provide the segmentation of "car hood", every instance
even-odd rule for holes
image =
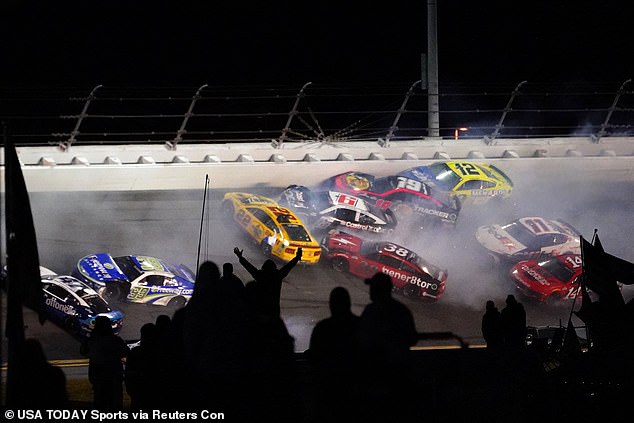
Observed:
[[[527,247],[512,237],[498,225],[480,226],[476,232],[475,237],[480,244],[492,252],[503,255],[512,255],[526,249]]]
[[[533,290],[533,291],[542,292],[545,290],[551,291],[554,287],[561,285],[561,283],[555,279],[553,279],[551,275],[536,264],[526,263],[519,263],[513,267],[512,272],[516,275],[516,279],[520,280],[523,285]]]
[[[359,253],[362,241],[361,239],[353,235],[341,232],[339,232],[330,235],[328,239],[327,244],[328,249],[335,250],[342,250],[350,253],[355,254]]]
[[[128,278],[121,271],[114,261],[111,255],[107,253],[99,253],[87,256],[79,260],[78,265],[78,269],[83,276],[93,281],[103,283],[114,281],[128,281]]]

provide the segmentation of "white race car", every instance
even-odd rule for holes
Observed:
[[[523,217],[503,225],[495,224],[482,226],[477,229],[475,236],[478,242],[497,260],[505,260],[513,262],[524,260],[533,259],[541,255],[556,256],[564,254],[580,254],[580,233],[573,226],[559,219],[551,219],[540,217]]]

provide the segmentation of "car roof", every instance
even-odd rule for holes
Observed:
[[[41,279],[44,284],[55,285],[60,287],[71,294],[83,305],[87,305],[84,299],[87,296],[99,295],[96,291],[86,284],[71,276],[65,275],[59,275],[52,279]]]
[[[277,205],[278,203],[274,200],[270,198],[256,194],[240,192],[230,192],[225,194],[225,198],[232,198],[236,200],[245,205],[253,204],[254,205],[258,204],[263,205]]]
[[[546,233],[553,233],[551,234],[562,233],[573,237],[575,234],[571,227],[564,222],[556,220],[540,217],[533,216],[529,217],[518,218],[516,221],[522,225],[534,235],[540,235]]]

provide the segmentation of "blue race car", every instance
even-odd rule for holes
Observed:
[[[86,282],[99,292],[106,300],[124,300],[130,302],[176,307],[183,307],[189,300],[193,292],[195,280],[195,274],[185,265],[175,265],[158,258],[138,255],[129,255],[113,257],[108,253],[97,253],[81,258],[71,274],[77,278]]]
[[[122,327],[124,319],[124,313],[111,307],[98,293],[86,284],[71,276],[63,275],[58,275],[48,269],[41,267],[41,274],[43,293],[45,300],[45,311],[47,319],[74,335],[85,337],[91,333],[97,316],[105,316],[110,319],[114,333],[118,334]]]

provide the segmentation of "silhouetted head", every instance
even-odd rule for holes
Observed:
[[[486,301],[486,310],[494,310],[496,308],[495,305],[494,301],[490,300]]]
[[[156,338],[157,332],[157,328],[155,324],[150,322],[143,325],[140,330],[140,335],[141,339],[140,340],[142,344],[147,344],[151,342]]]
[[[508,305],[512,305],[517,304],[517,301],[513,294],[509,294],[506,299],[506,304]]]
[[[350,312],[351,306],[351,299],[349,293],[346,288],[342,287],[336,287],[330,292],[329,303],[330,311],[333,316],[345,314]]]
[[[205,261],[200,265],[196,279],[196,285],[200,282],[207,283],[211,282],[220,278],[220,272],[218,266],[213,262],[209,261]]]
[[[370,286],[370,297],[371,301],[379,301],[391,298],[392,285],[391,278],[387,275],[381,272],[377,272],[370,278],[365,280],[365,283]]]
[[[223,275],[228,275],[232,274],[234,270],[233,265],[233,264],[228,262],[223,264]]]
[[[274,261],[270,259],[268,259],[263,263],[262,268],[262,270],[268,272],[269,272],[273,271],[277,269],[277,267]]]
[[[105,335],[113,334],[112,325],[111,321],[108,317],[100,315],[96,317],[94,327],[92,331],[92,336]]]
[[[155,324],[158,331],[164,333],[165,333],[170,330],[169,329],[171,325],[171,320],[170,316],[165,314],[160,314],[162,315],[157,316]]]
[[[47,360],[41,344],[38,340],[31,338],[25,340],[24,344],[23,353],[23,359],[25,364],[26,362],[28,366],[41,365],[45,364]]]

